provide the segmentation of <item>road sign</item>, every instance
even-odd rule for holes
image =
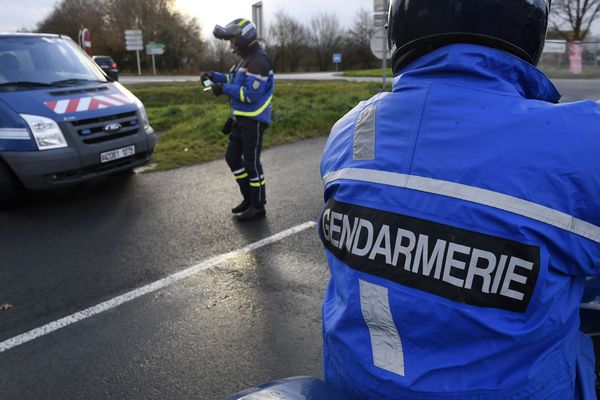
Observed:
[[[139,54],[139,51],[144,50],[142,31],[137,29],[135,30],[124,30],[126,50],[131,51],[136,51],[137,62],[138,70],[138,75],[141,75],[141,66]]]
[[[146,45],[146,54],[149,55],[160,55],[164,54],[165,49],[165,45],[160,43],[149,43],[147,44]]]
[[[569,41],[568,51],[570,64],[570,69],[569,69],[571,73],[576,75],[581,74],[582,70],[582,46],[580,41]]]
[[[262,1],[252,4],[252,20],[256,27],[258,40],[262,40],[264,37],[263,20],[263,6]]]
[[[144,50],[142,31],[140,30],[125,30],[125,38],[126,50],[131,51],[135,51]]]
[[[389,50],[389,46],[387,38],[387,33],[384,27],[376,30],[370,42],[370,48],[374,56],[379,59],[383,59],[383,53],[387,54],[387,58],[390,58]]]
[[[389,4],[390,3],[386,0],[374,0],[373,3],[373,9],[374,13],[378,13],[383,12],[387,13]]]
[[[131,51],[139,51],[144,49],[143,43],[135,44],[131,43],[133,44],[126,44],[126,50]]]
[[[135,37],[139,36],[140,38],[142,35],[142,30],[125,30],[125,36],[128,37],[128,36]]]
[[[384,27],[387,23],[388,13],[388,7],[389,3],[388,0],[373,0],[373,24],[376,29]]]
[[[546,41],[543,50],[544,53],[565,53],[566,51],[566,41],[564,40],[554,40],[550,41]]]
[[[386,11],[386,13],[377,13],[373,15],[373,19],[374,27],[376,28],[380,28],[384,27],[387,23],[388,16]]]
[[[342,61],[342,57],[341,53],[333,53],[332,56],[332,61],[335,65],[336,69],[337,72],[339,69],[339,65]]]
[[[154,75],[156,75],[156,69],[155,56],[164,54],[165,49],[165,45],[160,43],[157,43],[151,42],[146,45],[146,54],[152,56],[153,74]]]
[[[79,43],[81,47],[85,50],[87,54],[91,56],[93,54],[92,51],[92,47],[91,36],[90,31],[86,28],[84,28],[80,30],[79,35]]]
[[[160,55],[164,54],[164,48],[151,48],[147,46],[146,47],[146,54],[149,55]]]

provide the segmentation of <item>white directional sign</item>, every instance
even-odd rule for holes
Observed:
[[[163,55],[164,53],[164,49],[160,48],[150,48],[146,47],[146,54],[149,55]]]
[[[125,34],[126,50],[131,51],[135,51],[144,50],[143,39],[141,30],[125,30]]]
[[[387,24],[387,13],[378,13],[373,15],[374,28],[378,28],[383,27]]]
[[[388,7],[389,3],[387,0],[374,0],[373,5],[373,24],[376,29],[383,27],[387,24],[388,11]]]
[[[135,29],[137,30],[126,30],[124,31],[126,46],[126,50],[131,51],[136,51],[137,64],[138,68],[138,75],[141,75],[141,66],[139,54],[139,51],[144,49],[142,30]]]
[[[543,50],[544,53],[565,53],[566,51],[566,41],[564,40],[554,40],[550,41],[546,41]]]
[[[252,4],[252,20],[255,24],[257,32],[257,37],[259,41],[264,38],[263,10],[263,6],[262,1]]]
[[[386,0],[374,0],[373,3],[373,9],[374,13],[385,12],[387,13],[389,4],[390,3]]]
[[[142,30],[125,30],[125,36],[128,37],[141,37],[142,35]]]

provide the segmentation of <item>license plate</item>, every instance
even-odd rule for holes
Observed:
[[[134,155],[135,153],[135,148],[134,144],[129,146],[125,147],[105,152],[100,153],[101,163],[109,162],[118,159]]]

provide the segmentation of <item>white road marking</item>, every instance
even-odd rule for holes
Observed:
[[[108,310],[112,309],[146,294],[162,289],[197,273],[205,270],[223,262],[253,251],[286,238],[290,236],[316,226],[315,222],[309,221],[273,235],[233,251],[213,257],[193,266],[152,283],[136,289],[124,294],[68,316],[42,326],[22,334],[6,340],[0,343],[0,353],[8,350],[65,327]]]

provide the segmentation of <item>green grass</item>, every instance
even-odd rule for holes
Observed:
[[[567,70],[547,69],[542,69],[545,73],[550,79],[593,79],[600,78],[600,70],[584,68],[581,74],[575,75],[571,73]]]
[[[383,69],[379,68],[377,69],[357,70],[345,71],[342,75],[349,77],[382,77],[382,70]],[[392,77],[393,75],[392,70],[391,68],[387,68],[387,77]]]
[[[210,92],[203,92],[200,83],[187,83],[178,84],[132,85],[127,87],[145,104],[152,127],[160,134],[152,161],[158,165],[153,171],[170,169],[195,164],[223,157],[229,138],[221,133],[221,129],[229,114],[229,107],[226,96],[216,97]],[[317,136],[327,135],[335,122],[360,101],[371,97],[380,91],[380,84],[374,83],[325,82],[277,82],[273,102],[273,122],[265,134],[263,148]]]

